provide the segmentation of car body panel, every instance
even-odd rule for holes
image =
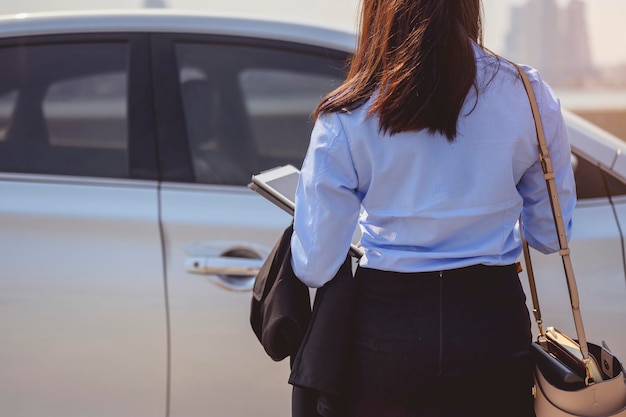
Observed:
[[[228,290],[219,276],[194,274],[186,270],[186,261],[191,257],[217,258],[232,250],[246,250],[263,258],[267,256],[279,234],[289,223],[289,217],[258,195],[238,187],[219,187],[203,185],[166,184],[161,189],[163,232],[166,244],[168,290],[171,315],[172,356],[171,416],[180,416],[208,414],[219,416],[242,416],[251,415],[285,417],[290,415],[291,390],[287,382],[289,370],[287,361],[277,364],[269,358],[251,330],[249,320],[251,293]]]
[[[343,31],[282,21],[274,21],[236,16],[219,16],[203,13],[197,13],[151,10],[133,11],[74,12],[23,14],[8,16],[0,16],[0,37],[11,37],[77,33],[137,32],[146,33],[181,33],[225,35],[278,40],[313,45],[337,50],[350,51],[354,48],[355,40],[353,35]]]
[[[0,284],[0,332],[3,336],[0,359],[0,414],[15,416],[120,415],[151,416],[164,414],[166,386],[165,369],[166,348],[165,303],[161,248],[158,227],[156,182],[126,182],[19,175],[0,174],[0,252],[3,256]]]
[[[620,179],[626,182],[626,144],[623,140],[591,123],[569,111],[563,109],[563,112],[572,149],[575,152],[596,165],[600,166],[603,170]]]

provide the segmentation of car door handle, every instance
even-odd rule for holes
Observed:
[[[253,259],[227,256],[225,257],[193,257],[186,260],[185,265],[187,272],[195,274],[208,275],[230,276],[239,277],[255,277],[258,273],[264,261],[263,259]]]

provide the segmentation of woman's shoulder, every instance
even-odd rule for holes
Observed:
[[[505,61],[506,65],[506,71],[510,71],[517,80],[521,83],[516,65],[527,75],[536,98],[540,110],[544,112],[560,112],[560,102],[556,94],[547,82],[543,79],[539,70],[529,65],[521,63],[515,63],[515,65],[509,61]]]
[[[370,98],[366,99],[356,107],[351,109],[341,109],[337,111],[321,113],[318,117],[317,123],[322,125],[328,130],[337,133],[339,133],[347,127],[355,125],[362,125],[376,120],[375,116],[370,114],[370,109],[376,92]]]
[[[490,77],[498,77],[503,78],[518,79],[519,74],[516,65],[522,68],[532,83],[539,83],[543,82],[539,71],[535,68],[527,64],[514,62],[503,56],[499,55],[480,45],[474,44],[474,48],[477,66],[480,72]]]
[[[518,86],[523,86],[518,71],[518,66],[526,74],[530,82],[539,103],[540,108],[546,109],[550,108],[559,109],[559,101],[557,96],[547,82],[542,78],[540,70],[530,65],[523,63],[514,62],[479,46],[476,53],[477,65],[479,66],[481,77],[490,83],[499,80],[501,85]]]

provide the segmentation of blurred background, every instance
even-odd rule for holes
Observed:
[[[537,67],[557,92],[564,106],[621,138],[626,140],[626,49],[623,44],[626,39],[626,25],[622,22],[626,12],[626,0],[483,0],[485,19],[485,43],[488,48],[510,59]],[[11,1],[3,0],[0,4],[0,14],[8,14],[85,9],[103,9],[162,8],[194,10],[223,14],[241,14],[273,19],[297,21],[354,31],[356,27],[359,0],[318,0],[314,1],[294,0],[229,0],[228,2],[213,0],[31,0]]]

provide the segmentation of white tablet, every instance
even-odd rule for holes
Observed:
[[[251,189],[269,200],[291,215],[294,215],[295,203],[295,196],[300,173],[298,169],[291,165],[285,165],[268,170],[252,176],[252,181],[247,187]]]
[[[252,181],[247,187],[258,193],[288,213],[293,216],[295,208],[295,197],[300,171],[292,165],[285,165],[264,171],[259,174],[252,176]],[[362,249],[351,243],[350,250],[351,255],[360,258],[364,253]]]

